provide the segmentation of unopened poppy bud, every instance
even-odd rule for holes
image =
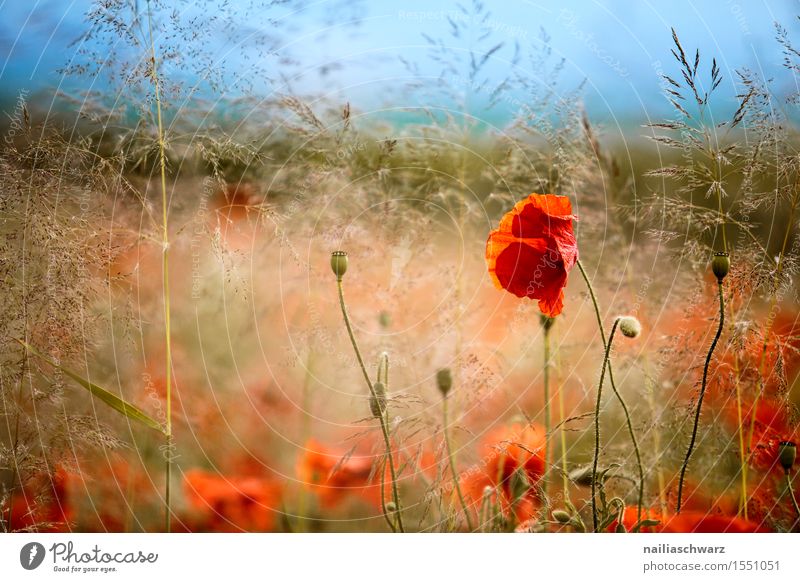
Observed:
[[[722,283],[730,269],[730,258],[728,252],[716,252],[713,257],[711,267],[712,265],[712,270],[719,283]]]
[[[390,326],[391,322],[391,317],[387,311],[381,311],[379,315],[379,323],[382,328],[386,329]]]
[[[796,446],[794,442],[786,441],[779,442],[779,461],[784,470],[788,473],[793,467],[796,457]]]
[[[437,387],[441,394],[446,397],[452,387],[452,376],[451,372],[449,368],[443,368],[438,371],[436,377]]]
[[[348,257],[346,251],[334,251],[331,256],[331,267],[338,280],[341,280],[348,268]]]
[[[382,417],[386,409],[386,392],[385,385],[381,382],[377,382],[373,384],[374,395],[370,395],[370,410],[373,416],[377,418]]]
[[[386,503],[386,509],[387,513],[393,513],[396,511],[396,507],[395,503],[390,501]]]
[[[618,323],[620,331],[625,337],[632,338],[636,338],[641,332],[641,325],[637,318],[630,316],[619,317]]]
[[[553,510],[552,513],[553,518],[558,522],[562,524],[566,524],[570,522],[571,518],[570,514],[565,511],[561,510]]]

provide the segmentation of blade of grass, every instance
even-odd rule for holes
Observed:
[[[93,395],[113,409],[130,419],[140,422],[151,428],[152,428],[164,434],[164,428],[161,424],[134,405],[127,402],[114,394],[82,377],[69,369],[61,365],[54,360],[46,356],[30,345],[18,339],[15,339],[32,354],[40,358],[59,370],[76,382],[85,388]]]

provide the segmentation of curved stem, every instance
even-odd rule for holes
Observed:
[[[615,333],[620,319],[616,319],[611,330],[608,343],[606,345],[597,394],[594,419],[595,431],[595,443],[593,465],[591,483],[591,490],[593,525],[593,531],[598,532],[598,519],[596,501],[596,489],[597,471],[599,458],[600,440],[600,434],[599,415],[604,377],[609,361],[611,347]]]
[[[703,399],[707,385],[707,380],[708,372],[712,356],[722,332],[724,324],[724,300],[722,282],[718,281],[719,305],[719,322],[715,336],[707,354],[704,366],[701,389],[695,414],[694,422],[691,439],[681,471],[680,475],[676,513],[680,513],[682,505],[682,494],[685,476],[687,469],[696,441]]]
[[[637,439],[636,438],[628,408],[617,387],[614,379],[612,366],[609,360],[608,367],[609,383],[625,414],[627,427],[634,451],[637,463],[637,467],[639,475],[639,482],[637,506],[637,522],[641,521],[641,514],[643,502],[644,484],[644,471]],[[604,349],[608,348],[605,337],[599,305],[590,280],[580,260],[577,260],[577,265],[587,286],[594,309]]]
[[[389,465],[391,477],[392,495],[395,504],[397,528],[402,532],[405,531],[403,525],[397,484],[397,480],[392,453],[391,444],[386,415],[385,413],[380,416],[380,424],[386,448],[386,458]],[[374,389],[356,341],[349,318],[345,303],[342,282],[342,278],[337,278],[337,283],[340,305],[343,316],[350,340],[356,355],[359,365],[372,397],[377,400],[377,396]]]
[[[798,502],[794,493],[790,473],[787,469],[786,476],[787,486],[793,506],[797,515],[797,517],[791,527],[790,531],[794,530],[800,520],[800,506],[798,506]]]
[[[384,493],[385,491],[385,477],[386,463],[384,457],[384,461],[380,469],[381,473],[380,484],[380,495],[381,507],[383,516],[392,532],[396,534],[396,527],[393,521],[389,516],[388,510],[386,506]]]
[[[474,528],[467,505],[460,486],[453,453],[448,430],[448,396],[446,395],[442,399],[443,421],[443,432],[447,455],[452,475],[454,486],[465,516],[468,528],[470,532],[474,531]]]

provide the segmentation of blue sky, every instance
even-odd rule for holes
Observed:
[[[698,47],[707,66],[714,55],[725,77],[716,106],[721,114],[735,107],[735,69],[746,66],[767,77],[775,77],[779,88],[791,89],[793,81],[780,67],[782,56],[774,37],[774,21],[781,21],[800,45],[799,2],[784,0],[651,1],[591,0],[562,0],[558,2],[502,1],[486,2],[491,14],[482,25],[492,33],[489,46],[504,43],[485,65],[490,82],[497,82],[511,71],[510,61],[515,45],[537,48],[542,28],[550,35],[554,59],[566,59],[561,86],[568,89],[585,80],[585,100],[591,117],[607,121],[642,121],[666,112],[666,104],[660,92],[659,73],[678,74],[669,51],[671,44],[670,27],[675,27],[688,51]],[[297,62],[282,72],[291,78],[294,90],[322,93],[337,101],[350,101],[357,110],[380,112],[387,107],[427,104],[431,96],[409,96],[400,90],[412,80],[431,87],[442,66],[432,59],[426,38],[440,39],[456,54],[466,57],[475,40],[476,21],[459,10],[457,2],[412,0],[401,2],[372,0],[346,10],[327,1],[307,2],[300,8],[281,8],[242,23],[242,38],[271,26],[269,18],[277,18],[286,25],[277,52],[292,56]],[[63,80],[56,70],[75,53],[69,45],[82,31],[84,16],[91,3],[86,0],[6,0],[0,4],[0,83],[4,99],[11,101],[20,90],[34,92],[58,86]],[[237,44],[220,40],[214,50],[227,56],[225,66],[231,74],[247,74],[253,55]],[[283,66],[268,58],[259,64],[276,73],[274,82],[258,87],[264,93],[288,90],[277,74]],[[524,60],[514,72],[534,77],[538,74]],[[471,96],[470,105],[479,115],[485,100]],[[453,21],[463,29],[458,39],[449,36]],[[502,104],[492,115],[502,118],[511,107]],[[237,1],[250,5],[249,0],[230,0],[224,3],[236,10]],[[404,61],[417,67],[412,75]],[[74,85],[87,82],[66,80]],[[466,82],[461,90],[470,92]],[[447,106],[446,100],[433,104]]]

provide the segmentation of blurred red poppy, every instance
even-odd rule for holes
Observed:
[[[498,501],[504,514],[509,515],[513,512],[518,522],[522,522],[532,517],[539,504],[536,485],[544,473],[545,466],[544,453],[545,438],[543,429],[534,425],[526,425],[517,424],[510,426],[502,426],[490,431],[482,442],[481,450],[482,460],[464,473],[462,486],[476,512],[480,510],[483,495],[486,487],[491,487],[494,492],[494,499]]]
[[[532,194],[518,203],[503,217],[498,228],[489,234],[486,249],[486,258],[489,272],[496,286],[506,290],[521,298],[526,297],[537,300],[542,313],[551,317],[559,315],[563,308],[564,289],[568,274],[578,259],[578,249],[572,226],[573,216],[570,202],[567,197],[548,194]]]
[[[663,518],[656,509],[643,512],[646,519],[657,520],[661,523],[657,525],[642,528],[642,533],[760,533],[769,531],[756,523],[733,515],[728,515],[719,512],[703,511],[683,511],[679,514],[673,514]],[[637,521],[637,507],[626,507],[623,517],[623,523],[629,531],[634,527]],[[615,531],[616,521],[610,526],[609,531]]]
[[[185,473],[184,489],[187,499],[196,514],[191,516],[192,531],[241,531],[262,532],[275,530],[277,521],[277,512],[280,506],[282,489],[281,485],[274,479],[266,477],[229,477],[208,472],[198,469],[192,469]]]
[[[75,517],[75,513],[69,499],[69,485],[72,477],[67,471],[60,467],[51,475],[45,474],[34,477],[27,486],[15,492],[9,514],[3,517],[10,517],[9,531],[29,531],[54,533],[71,531],[71,523]]]
[[[374,457],[352,455],[345,458],[345,453],[323,445],[312,438],[305,444],[305,451],[298,463],[298,476],[306,486],[317,494],[321,505],[326,508],[333,508],[349,495],[354,495],[362,498],[371,505],[380,506],[380,473],[373,474]]]

